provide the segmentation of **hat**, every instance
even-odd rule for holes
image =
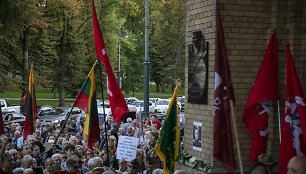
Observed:
[[[258,161],[264,164],[265,165],[273,165],[277,164],[277,163],[273,161],[272,157],[269,155],[264,154],[260,154],[258,157]]]
[[[95,167],[92,171],[93,173],[104,172],[104,168],[102,167]]]

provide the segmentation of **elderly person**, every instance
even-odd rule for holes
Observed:
[[[73,155],[69,157],[66,162],[67,165],[66,172],[70,174],[81,174],[82,172],[82,164],[78,156],[77,155]]]
[[[13,174],[23,174],[24,173],[24,169],[22,168],[16,168],[13,170]]]
[[[103,162],[101,157],[95,157],[93,158],[92,158],[88,160],[88,166],[91,172],[94,168],[99,167],[103,167]]]
[[[33,168],[32,167],[37,165],[36,162],[36,160],[32,157],[29,155],[25,155],[21,161],[21,167],[25,169],[29,168]]]
[[[135,132],[135,131],[134,127],[130,126],[127,128],[127,136],[132,137],[136,137]]]
[[[75,136],[71,136],[69,139],[69,143],[75,146],[77,145],[77,138]]]
[[[55,161],[51,158],[47,158],[45,161],[44,167],[45,165],[45,170],[42,172],[45,174],[53,174],[56,170],[56,165]]]
[[[55,171],[57,171],[61,170],[62,157],[61,154],[57,153],[53,155],[52,154],[52,158],[55,162]]]
[[[288,169],[287,174],[305,174],[306,172],[306,156],[293,156],[295,157],[291,158],[287,166]]]

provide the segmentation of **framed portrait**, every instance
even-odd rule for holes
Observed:
[[[202,151],[202,123],[200,122],[193,122],[193,150]]]

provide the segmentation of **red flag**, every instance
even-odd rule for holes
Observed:
[[[0,135],[4,134],[4,124],[2,116],[1,105],[0,106]]]
[[[301,156],[302,155],[306,155],[306,111],[305,98],[303,92],[294,64],[289,46],[287,43],[286,50],[286,98],[283,115],[282,121],[281,138],[280,152],[279,161],[279,168],[278,172],[281,174],[285,174],[287,171],[287,164],[291,158],[297,155]]]
[[[24,140],[26,140],[28,135],[32,135],[34,131],[35,121],[37,114],[37,107],[36,100],[34,83],[33,68],[33,64],[32,64],[30,72],[29,81],[29,87],[27,92],[26,93],[24,101],[24,105],[23,105],[26,109],[24,129],[23,132],[23,136]]]
[[[217,19],[217,24],[216,47],[215,70],[215,83],[214,106],[214,128],[213,132],[214,138],[214,156],[222,162],[225,168],[229,172],[233,172],[235,169],[235,162],[233,149],[231,129],[230,114],[230,107],[229,100],[235,101],[234,93],[230,74],[224,40],[222,27],[218,11],[216,11]]]
[[[250,160],[253,162],[258,161],[258,155],[266,153],[267,146],[268,132],[268,122],[270,110],[270,105],[271,100],[279,100],[278,79],[277,60],[277,42],[276,35],[274,32],[272,35],[267,49],[262,63],[254,84],[243,112],[243,120],[252,136],[252,140],[250,154]]]
[[[104,64],[107,75],[107,91],[109,99],[111,109],[113,117],[116,122],[120,122],[121,120],[121,116],[126,113],[129,112],[128,108],[121,91],[116,80],[114,75],[112,69],[106,50],[102,34],[99,25],[96,14],[95,6],[94,5],[94,1],[92,1],[93,15],[93,22],[94,34],[95,44],[97,56],[103,63]]]

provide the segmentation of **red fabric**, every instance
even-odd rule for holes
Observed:
[[[274,32],[272,35],[267,49],[262,63],[251,91],[243,112],[243,120],[250,133],[252,136],[252,140],[250,154],[250,160],[253,162],[258,161],[258,155],[266,153],[268,134],[268,122],[270,102],[272,100],[279,100],[278,79],[278,73],[277,46],[277,42],[276,35]]]
[[[4,134],[4,124],[2,115],[1,106],[0,104],[0,135]]]
[[[120,122],[121,120],[121,116],[124,114],[129,112],[127,105],[113,73],[112,69],[106,50],[102,34],[99,25],[96,14],[94,3],[94,1],[92,1],[93,15],[93,22],[94,34],[95,44],[97,56],[103,63],[104,64],[107,76],[107,91],[111,109],[113,117],[116,122]]]
[[[34,132],[33,127],[34,125],[32,123],[27,114],[25,116],[25,120],[23,133],[23,137],[24,141],[27,140],[27,136],[29,135],[33,135],[33,130]],[[27,108],[27,103],[28,105],[27,101],[29,96],[28,95],[28,91],[25,96],[24,101],[23,107],[26,108]]]
[[[293,156],[300,155],[306,155],[306,129],[305,131],[306,123],[305,121],[306,117],[306,112],[305,99],[301,85],[296,71],[288,43],[286,49],[286,99],[285,103],[282,121],[281,136],[281,140],[279,162],[279,174],[285,174],[287,171],[287,165],[289,161]]]
[[[214,128],[213,132],[214,138],[214,157],[220,160],[227,171],[231,173],[235,170],[235,162],[233,149],[231,128],[230,117],[230,107],[229,100],[235,101],[234,93],[230,74],[224,40],[222,27],[218,11],[216,11],[217,24],[216,47],[215,70],[215,82],[214,105]]]
[[[157,121],[152,122],[152,124],[156,124],[157,125],[157,129],[158,131],[161,127],[161,124],[159,120],[155,120]]]
[[[81,91],[80,90],[76,98],[76,99],[73,104],[73,106],[75,106],[87,113],[87,109],[88,101],[89,96],[85,94]]]

